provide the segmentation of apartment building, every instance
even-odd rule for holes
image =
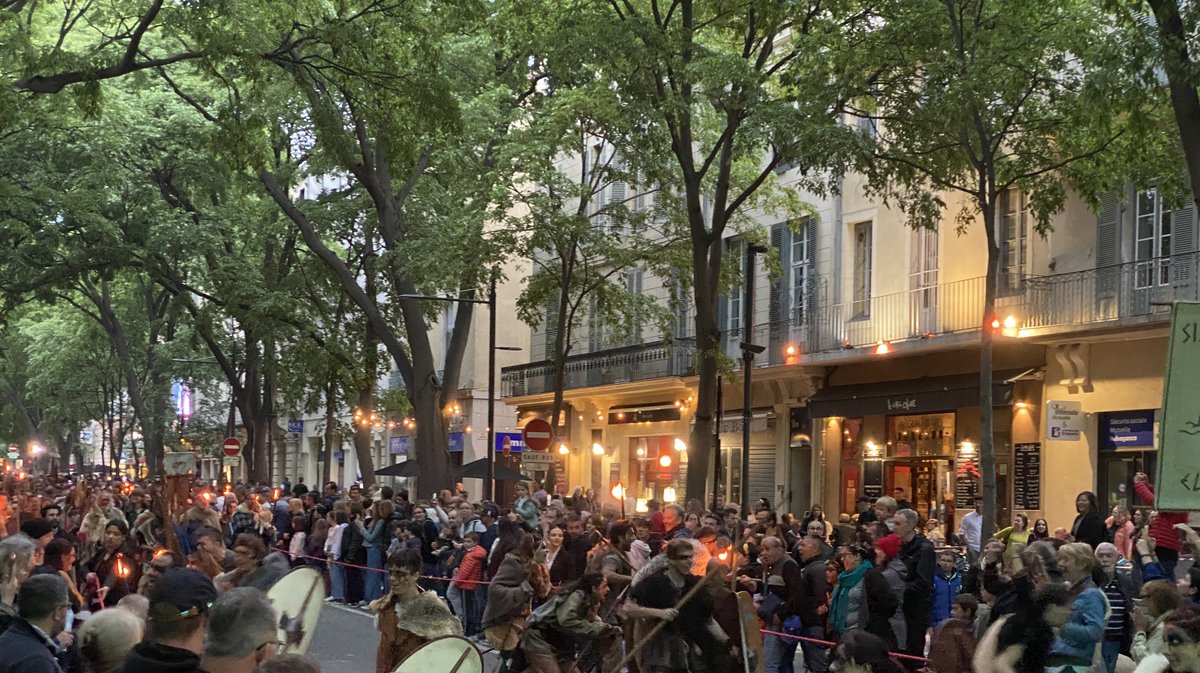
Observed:
[[[743,338],[741,292],[719,299],[723,344],[736,370],[740,340],[767,347],[755,362],[748,476],[742,479],[741,377],[736,371],[724,377],[719,462],[709,480],[728,501],[738,502],[744,482],[752,500],[766,496],[780,510],[800,514],[817,502],[828,512],[851,512],[858,497],[900,494],[923,514],[956,523],[979,491],[979,366],[986,246],[981,220],[959,233],[954,219],[961,206],[951,198],[939,230],[912,230],[897,213],[864,196],[860,178],[848,175],[837,197],[821,201],[805,194],[814,207],[813,216],[787,224],[761,217],[783,274],[769,279],[761,262],[754,271],[758,290],[752,312],[753,333]],[[1194,208],[1165,203],[1152,186],[1131,187],[1127,194],[1101,196],[1098,209],[1074,196],[1053,220],[1053,232],[1039,237],[1020,193],[1005,194],[997,227],[1004,257],[993,368],[994,427],[1001,522],[1018,512],[1070,527],[1077,492],[1094,490],[1105,508],[1129,502],[1133,472],[1154,470],[1155,428],[1161,402],[1170,301],[1199,300]],[[579,334],[567,362],[562,447],[535,459],[573,486],[591,488],[604,499],[618,481],[625,487],[631,507],[649,498],[682,500],[696,376],[690,313],[681,312],[674,334],[644,333],[640,342],[614,346]],[[529,362],[503,369],[503,394],[523,421],[546,414],[554,391],[545,330],[534,330]],[[638,289],[666,301],[671,283],[634,273]],[[738,237],[726,240],[728,254],[740,256]]]

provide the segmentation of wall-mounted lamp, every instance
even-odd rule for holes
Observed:
[[[877,342],[874,352],[875,355],[885,355],[891,352],[890,346],[889,342],[880,340],[882,341]]]
[[[665,468],[669,468],[672,464],[672,460],[670,454],[663,454],[659,459],[659,463],[660,467]]]
[[[683,452],[687,451],[687,446],[685,442],[680,438],[674,438],[674,449],[678,452]]]
[[[592,451],[593,455],[597,456],[601,456],[605,454],[605,448],[599,443],[597,442],[592,444]]]
[[[974,456],[976,449],[974,443],[969,440],[964,440],[960,445],[960,451],[963,456]]]
[[[663,494],[663,498],[664,502],[669,503],[674,503],[676,500],[676,491],[674,487],[669,486],[664,489]]]
[[[873,441],[865,441],[866,454],[864,454],[868,457],[874,458],[880,456],[880,449],[878,445]]]
[[[558,453],[563,456],[567,456],[570,452],[568,446],[564,443],[560,443],[558,449]]]

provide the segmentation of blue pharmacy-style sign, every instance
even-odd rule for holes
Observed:
[[[409,455],[410,439],[408,436],[392,436],[389,441],[389,451],[390,455]]]
[[[465,442],[465,433],[460,431],[458,432],[450,432],[448,438],[449,441],[448,448],[449,453],[460,453],[464,452]]]
[[[1139,410],[1141,411],[1112,412],[1105,415],[1102,430],[1102,441],[1106,447],[1113,450],[1126,449],[1152,449],[1154,445],[1154,427],[1156,414],[1155,410]]]
[[[304,423],[303,419],[289,419],[287,425],[287,432],[292,433],[304,433]]]
[[[525,447],[521,432],[499,432],[495,434],[495,453],[501,455],[507,455],[511,453],[522,453]],[[507,444],[508,451],[505,450]]]

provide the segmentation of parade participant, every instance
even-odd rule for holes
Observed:
[[[636,658],[638,669],[643,673],[663,673],[698,669],[697,659],[717,647],[731,648],[734,644],[712,618],[712,603],[709,593],[690,591],[703,579],[691,574],[695,551],[689,539],[676,539],[668,542],[663,561],[647,564],[635,577],[630,590],[630,596],[622,608],[624,618],[648,620],[634,628],[636,641],[643,644]],[[667,622],[653,637],[648,637],[656,621]],[[689,593],[690,599],[680,607],[681,599]]]
[[[856,630],[845,634],[834,649],[831,669],[837,673],[900,673],[901,669],[890,656],[887,643],[873,634]]]
[[[105,526],[102,546],[86,565],[88,572],[95,574],[99,584],[99,590],[87,597],[93,611],[104,605],[112,605],[128,594],[134,593],[140,579],[140,568],[129,545],[129,529],[122,519],[114,519]]]
[[[1096,495],[1088,490],[1077,495],[1076,502],[1077,515],[1070,531],[1070,539],[1076,542],[1086,543],[1094,550],[1099,543],[1104,541],[1105,532],[1103,519],[1100,515]]]
[[[172,552],[165,551],[150,558],[143,566],[144,572],[137,591],[141,595],[148,596],[151,592],[153,587],[161,576],[161,574],[175,565]]]
[[[829,607],[829,629],[836,637],[855,629],[863,629],[879,637],[894,647],[897,639],[889,623],[900,600],[891,590],[881,572],[872,566],[873,552],[859,545],[853,545],[842,552],[841,559],[845,569],[838,576]]]
[[[273,554],[268,557],[266,546],[256,535],[244,533],[236,538],[233,547],[235,570],[217,577],[215,583],[223,592],[238,587],[252,587],[264,592],[268,591],[274,584],[288,572],[287,562],[280,554]]]
[[[1052,584],[1039,591],[1033,600],[1021,605],[1018,613],[1002,616],[991,625],[979,640],[972,662],[975,673],[1046,673],[1046,663],[1051,644],[1054,640],[1054,629],[1065,624],[1069,618],[1071,597],[1066,587],[1058,584]]]
[[[1069,619],[1060,630],[1050,649],[1047,665],[1051,667],[1061,667],[1061,673],[1084,673],[1091,667],[1093,655],[1097,645],[1103,639],[1106,620],[1106,601],[1103,592],[1096,587],[1092,577],[1095,561],[1092,548],[1087,542],[1075,542],[1064,545],[1058,550],[1058,567],[1069,586],[1073,598]]]
[[[521,646],[532,673],[563,673],[571,670],[584,642],[592,641],[591,648],[596,655],[595,649],[613,645],[620,632],[619,627],[605,624],[598,614],[610,590],[606,579],[599,573],[587,573],[569,590],[546,602],[531,614],[526,628],[521,635]]]
[[[1200,673],[1200,614],[1190,610],[1179,610],[1168,617],[1164,630],[1165,656],[1169,666],[1165,673]]]
[[[78,648],[85,673],[108,673],[121,664],[128,653],[143,637],[145,626],[144,621],[131,610],[123,609],[111,609],[102,611],[91,616],[84,622],[77,635]]]
[[[252,673],[257,666],[279,654],[283,644],[278,641],[278,615],[262,592],[249,588],[238,588],[226,592],[214,602],[209,615],[209,626],[199,667],[207,673]]]
[[[20,527],[20,531],[36,542],[42,550],[55,536],[54,531],[54,527],[48,519],[40,518],[36,518],[23,522]]]
[[[18,613],[11,625],[0,637],[0,673],[62,673],[57,659],[60,644],[55,639],[63,630],[69,609],[68,592],[65,581],[57,575],[36,575],[22,582],[17,593]]]
[[[210,565],[212,572],[205,568],[206,573],[213,577],[223,572],[228,572],[234,570],[236,566],[233,552],[226,548],[223,534],[217,528],[205,527],[199,530],[197,534],[197,556],[201,561],[200,565]]]
[[[420,590],[417,583],[422,561],[419,553],[405,549],[388,556],[387,565],[390,592],[372,603],[369,609],[377,615],[377,626],[380,636],[376,657],[376,673],[389,673],[406,657],[422,645],[436,638],[451,635],[462,635],[462,626],[439,597],[434,593]]]
[[[209,611],[218,596],[211,580],[197,570],[184,568],[171,568],[156,584],[155,589],[149,598],[150,605],[144,640],[132,648],[115,673],[201,673],[200,658],[209,624]]]
[[[930,654],[930,666],[935,673],[972,673],[972,658],[976,642],[974,627],[978,604],[974,596],[967,594],[955,597],[951,611],[951,617],[935,628],[931,641]]]
[[[513,550],[506,552],[488,586],[487,597],[482,623],[486,639],[490,646],[504,653],[510,652],[516,648],[527,618],[531,611],[531,600],[536,597],[540,599],[548,595],[550,588],[549,578],[545,570],[535,557],[533,536],[528,531],[520,531]]]
[[[601,610],[601,616],[612,623],[614,622],[607,617],[612,614],[612,609],[621,593],[631,584],[635,570],[628,555],[634,540],[633,525],[627,520],[622,519],[613,523],[609,532],[611,541],[601,559],[600,564],[601,571],[608,583],[610,592]]]
[[[903,603],[907,633],[907,644],[901,644],[901,650],[913,656],[920,657],[924,655],[925,635],[930,622],[933,578],[936,566],[936,559],[932,545],[918,530],[918,514],[910,509],[899,509],[892,518],[894,531],[903,543],[898,557],[906,567],[905,588]],[[914,667],[913,660],[905,660],[906,667]]]

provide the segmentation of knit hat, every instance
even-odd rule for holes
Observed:
[[[894,534],[890,534],[876,541],[876,548],[884,552],[886,559],[889,560],[896,558],[902,545],[900,538]]]
[[[35,518],[27,521],[21,524],[20,531],[30,538],[36,540],[41,537],[53,533],[55,529],[48,519],[42,518]]]

